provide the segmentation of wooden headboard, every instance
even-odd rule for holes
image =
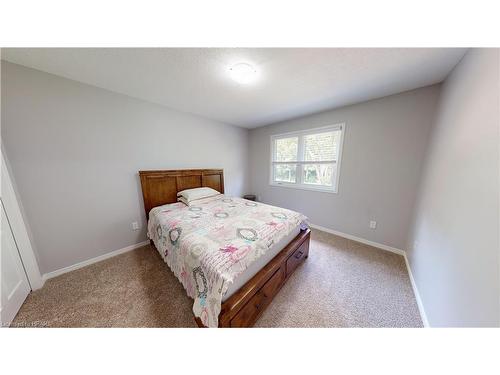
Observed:
[[[177,202],[177,192],[187,189],[201,187],[210,187],[224,194],[224,178],[222,169],[189,169],[187,170],[167,170],[145,171],[139,171],[140,176],[145,209],[147,219],[151,209],[157,206]]]

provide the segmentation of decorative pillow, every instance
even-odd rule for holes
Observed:
[[[210,197],[215,196],[220,194],[219,192],[211,188],[205,187],[201,188],[188,189],[177,193],[178,198],[179,197],[183,197],[188,203],[194,200]]]

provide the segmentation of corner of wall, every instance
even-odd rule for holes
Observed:
[[[412,211],[412,216],[408,230],[405,249],[408,256],[411,256],[414,245],[414,228],[417,220],[418,210],[421,192],[425,175],[426,167],[429,161],[429,153],[433,132],[439,117],[439,110],[441,103],[442,90],[444,81],[437,84],[438,93],[435,100],[430,128],[428,129],[428,133],[426,137],[426,142],[423,161],[420,164],[420,168],[418,172],[418,185],[415,197],[414,198]]]

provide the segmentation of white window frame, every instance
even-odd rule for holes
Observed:
[[[340,177],[341,162],[343,149],[344,135],[346,128],[345,122],[332,125],[310,129],[286,133],[271,135],[270,140],[270,164],[269,182],[271,186],[275,186],[305,190],[326,192],[331,193],[338,193]],[[330,131],[340,131],[340,136],[337,161],[321,161],[321,164],[332,163],[336,163],[337,167],[336,177],[334,182],[334,186],[330,187],[322,186],[316,186],[302,183],[302,166],[306,164],[314,164],[319,162],[304,161],[304,155],[303,142],[304,136],[319,133]],[[277,139],[289,137],[294,137],[295,136],[299,137],[298,152],[298,160],[289,162],[277,162],[274,160],[275,154],[275,140]],[[274,164],[278,163],[287,164],[297,164],[296,183],[280,182],[274,181]]]

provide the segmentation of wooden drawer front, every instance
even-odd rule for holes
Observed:
[[[283,267],[280,267],[263,286],[231,320],[231,327],[247,327],[252,326],[260,314],[269,304],[278,290],[280,289],[284,279]]]
[[[310,242],[306,241],[287,259],[286,264],[286,275],[287,277],[293,273],[293,272],[297,267],[305,258],[308,254],[309,243]]]

